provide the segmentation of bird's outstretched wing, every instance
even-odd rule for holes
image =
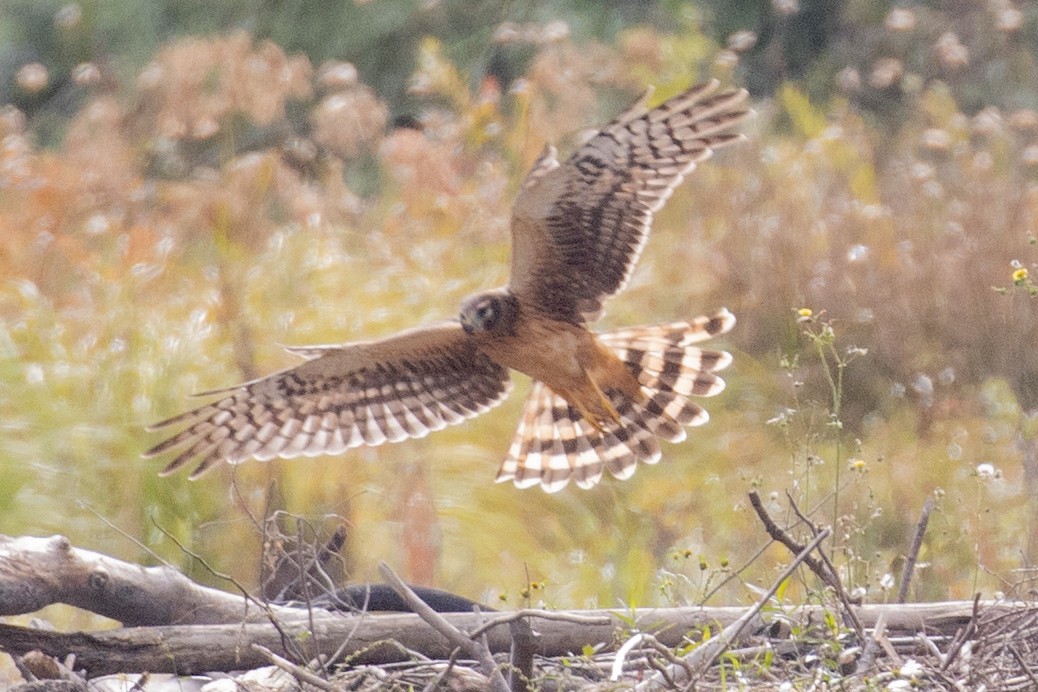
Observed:
[[[551,147],[540,157],[521,189],[514,206],[512,222],[512,270],[509,288],[522,302],[553,318],[581,324],[599,312],[603,301],[624,288],[647,238],[653,216],[687,174],[716,149],[742,138],[731,129],[746,117],[745,90],[727,90],[717,93],[717,81],[696,86],[649,111],[639,102],[580,147],[565,163],[559,164]]]
[[[380,341],[291,349],[311,360],[296,367],[242,385],[209,393],[225,395],[219,400],[151,426],[153,430],[182,424],[188,427],[144,453],[147,459],[175,449],[179,454],[164,468],[163,475],[194,463],[193,479],[224,459],[234,464],[249,458],[264,460],[339,453],[353,447],[419,437],[475,416],[500,402],[511,388],[508,370],[480,352],[458,323],[453,321],[410,330]]]

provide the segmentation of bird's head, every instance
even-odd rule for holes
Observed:
[[[518,301],[505,289],[500,289],[471,296],[464,300],[461,306],[460,321],[465,332],[470,335],[481,332],[509,333],[513,330],[515,321],[518,316]]]

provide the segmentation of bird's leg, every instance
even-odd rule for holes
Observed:
[[[601,434],[605,434],[606,432],[600,419],[600,417],[591,412],[589,409],[584,406],[578,401],[574,402],[574,406],[583,419],[587,421],[595,430]]]
[[[616,409],[608,397],[599,386],[593,377],[592,378],[585,368],[583,373],[590,384],[592,390],[597,398],[596,405],[596,411],[592,412],[581,407],[581,413],[600,433],[604,433],[604,425],[608,420],[618,425],[620,424],[620,416]]]

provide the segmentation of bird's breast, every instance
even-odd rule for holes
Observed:
[[[490,335],[481,346],[488,355],[500,364],[528,375],[547,384],[558,391],[566,390],[585,379],[584,372],[593,353],[599,347],[592,333],[581,327],[565,322],[540,318],[519,318],[511,334]]]

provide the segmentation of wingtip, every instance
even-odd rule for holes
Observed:
[[[190,481],[194,481],[198,480],[201,476],[208,472],[210,467],[204,467],[200,466],[191,472],[186,478]]]
[[[155,458],[176,447],[184,442],[178,435],[163,440],[140,454],[141,458],[146,459],[150,459]],[[147,428],[153,430],[158,428]]]
[[[646,108],[649,101],[652,97],[656,90],[656,86],[651,84],[646,86],[642,93],[631,108]]]
[[[162,478],[171,476],[184,466],[184,461],[179,459],[175,459],[157,472],[158,477],[162,477]],[[155,455],[151,457],[145,457],[148,458],[153,458]],[[145,454],[151,453],[151,450]]]
[[[743,87],[733,88],[728,89],[725,93],[731,93],[737,100],[741,101],[747,99],[749,96],[749,91]]]
[[[161,420],[153,423],[146,424],[143,429],[147,432],[156,432],[174,425],[186,419],[191,412],[184,412]]]

